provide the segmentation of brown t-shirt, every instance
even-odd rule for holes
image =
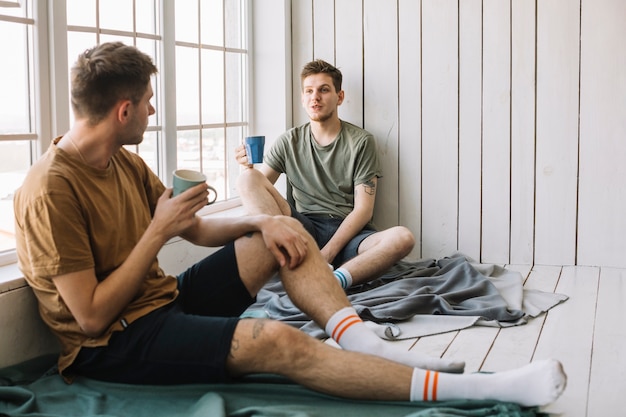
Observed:
[[[149,225],[158,199],[165,187],[140,157],[122,148],[114,156],[105,170],[96,169],[71,156],[55,145],[61,138],[56,138],[46,153],[31,168],[21,188],[16,192],[14,200],[16,231],[16,243],[19,267],[38,298],[40,315],[60,340],[62,350],[59,359],[59,371],[70,380],[71,376],[62,373],[72,364],[81,346],[92,347],[106,345],[113,331],[123,331],[123,322],[128,324],[177,298],[177,282],[174,277],[165,275],[155,258],[137,296],[101,336],[92,339],[84,334],[55,287],[52,277],[68,273],[94,268],[97,279],[101,282],[124,262]]]

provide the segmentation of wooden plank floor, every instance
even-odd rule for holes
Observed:
[[[594,267],[523,266],[511,265],[506,268],[520,271],[526,278],[524,287],[566,294],[570,299],[555,307],[546,314],[530,320],[526,325],[501,329],[482,327],[473,327],[465,330],[421,338],[411,343],[409,347],[435,356],[462,359],[466,361],[466,372],[485,371],[499,371],[518,367],[532,361],[552,357],[561,360],[568,376],[568,384],[564,393],[556,402],[545,408],[548,413],[565,417],[620,415],[622,397],[626,392],[626,318],[626,270]]]

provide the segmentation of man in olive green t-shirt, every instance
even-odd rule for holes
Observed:
[[[281,135],[266,153],[261,171],[265,178],[252,168],[243,172],[239,180],[239,191],[245,206],[252,213],[264,213],[290,215],[299,219],[316,240],[324,257],[335,268],[335,275],[343,288],[375,278],[409,253],[416,242],[407,227],[397,226],[378,232],[371,223],[374,208],[378,178],[382,176],[374,137],[369,132],[338,118],[338,107],[343,101],[345,91],[341,90],[342,74],[337,68],[319,59],[306,64],[301,74],[302,90],[302,104],[309,116],[310,122],[292,129]],[[285,173],[294,203],[288,203],[273,187],[281,173]],[[250,168],[244,146],[239,146],[235,152],[239,163]]]

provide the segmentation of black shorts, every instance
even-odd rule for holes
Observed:
[[[332,237],[340,226],[344,219],[338,216],[327,214],[305,214],[299,213],[290,203],[291,209],[291,216],[299,220],[305,228],[313,237],[320,249],[324,247]],[[374,228],[367,226],[354,237],[345,246],[337,255],[333,261],[333,266],[336,268],[340,266],[357,255],[359,246],[364,239],[377,232]]]
[[[193,266],[179,276],[179,296],[172,304],[158,309],[130,324],[124,331],[114,333],[106,347],[82,348],[73,365],[68,369],[68,373],[82,375],[96,379],[114,382],[145,384],[214,383],[229,381],[225,366],[235,329],[241,313],[256,300],[249,295],[239,276],[233,244],[231,243]]]

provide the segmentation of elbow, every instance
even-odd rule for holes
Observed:
[[[87,318],[77,321],[83,333],[87,336],[91,338],[96,338],[102,335],[109,327],[109,323],[105,323],[102,321],[95,318]]]

